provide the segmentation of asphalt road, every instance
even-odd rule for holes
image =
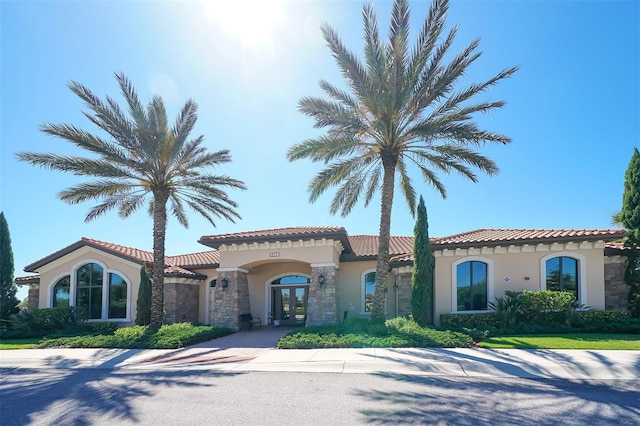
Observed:
[[[519,425],[640,425],[640,383],[636,380],[594,381],[461,377],[428,377],[388,374],[362,374],[251,372],[237,373],[195,370],[81,369],[57,369],[1,368],[0,373],[0,424],[4,426],[32,424],[71,425],[328,425],[384,424]]]

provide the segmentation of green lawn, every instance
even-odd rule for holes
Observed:
[[[31,348],[37,345],[41,342],[42,338],[31,338],[29,339],[18,339],[4,340],[0,340],[0,350],[21,349],[26,349]]]
[[[480,342],[479,345],[484,348],[503,348],[526,349],[589,349],[612,350],[640,350],[640,335],[634,334],[601,334],[595,333],[591,334],[581,333],[575,334],[562,334],[507,336],[489,338]]]

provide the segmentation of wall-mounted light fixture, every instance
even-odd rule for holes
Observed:
[[[210,286],[211,288],[215,288],[217,284],[217,279],[215,278],[210,281]]]
[[[398,281],[395,281],[393,287],[395,291],[397,291],[399,287],[398,283],[396,282]]]
[[[225,278],[224,277],[221,281],[221,286],[224,290],[225,289],[227,288],[229,283],[227,279]]]
[[[320,286],[323,286],[324,285],[326,280],[325,279],[324,275],[320,274],[322,275],[319,275],[318,280],[318,284],[319,282]]]

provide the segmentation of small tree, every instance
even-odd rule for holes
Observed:
[[[417,209],[417,218],[414,230],[414,241],[413,256],[414,260],[411,288],[412,286],[412,296],[411,300],[412,312],[413,317],[417,323],[423,326],[433,323],[433,263],[432,252],[429,239],[427,212],[423,198],[421,195]]]
[[[0,329],[6,328],[9,316],[18,312],[18,306],[19,301],[16,297],[17,290],[14,281],[14,262],[11,244],[11,240],[7,221],[3,212],[0,212]]]
[[[149,325],[151,320],[151,285],[145,263],[143,264],[140,271],[140,283],[136,306],[137,313],[135,321],[136,325]]]
[[[629,304],[629,311],[632,317],[640,317],[640,206],[640,153],[636,147],[625,173],[624,189],[622,207],[621,211],[615,216],[615,220],[621,224],[627,230],[628,234],[625,240],[625,245],[627,257],[627,267],[625,273],[625,281],[629,288],[628,298]]]

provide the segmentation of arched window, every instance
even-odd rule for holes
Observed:
[[[453,299],[452,311],[482,311],[487,310],[488,302],[493,300],[493,265],[491,261],[485,258],[469,257],[453,263],[452,267],[453,283],[452,295]]]
[[[576,300],[579,300],[579,288],[578,284],[579,276],[579,263],[577,259],[566,256],[559,256],[546,260],[546,290],[559,291],[567,291],[573,293]]]
[[[279,278],[271,282],[272,285],[281,285],[302,284],[309,284],[310,280],[308,277],[296,275],[288,275]]]
[[[52,307],[66,307],[70,305],[70,276],[68,275],[58,280],[53,289],[53,294]]]
[[[49,306],[53,307],[74,306],[85,309],[89,320],[107,320],[126,321],[130,320],[129,313],[131,293],[130,281],[118,271],[108,269],[106,265],[100,263],[96,260],[87,260],[86,263],[79,263],[71,270],[69,275],[63,276],[49,286],[51,299]]]

